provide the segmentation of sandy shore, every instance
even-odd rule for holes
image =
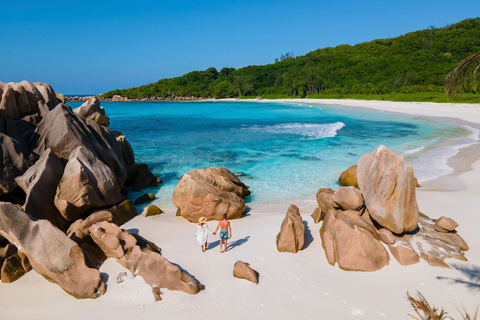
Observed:
[[[421,291],[435,306],[443,306],[454,319],[461,319],[456,307],[473,311],[480,302],[480,237],[477,230],[480,225],[480,165],[478,149],[473,149],[470,159],[476,159],[469,170],[455,174],[464,187],[455,191],[418,189],[417,196],[420,210],[433,218],[448,216],[459,222],[458,232],[471,247],[466,256],[470,261],[447,260],[453,269],[433,268],[423,261],[413,266],[403,267],[392,258],[389,265],[379,271],[371,273],[346,272],[327,263],[319,235],[320,224],[314,224],[310,215],[316,206],[314,193],[311,200],[297,203],[307,228],[305,249],[296,254],[276,252],[275,239],[289,204],[278,204],[251,210],[247,217],[232,222],[233,235],[229,252],[220,254],[217,237],[210,236],[210,250],[203,254],[194,237],[195,225],[175,216],[175,212],[170,209],[160,216],[147,218],[142,214],[125,224],[123,228],[136,232],[159,245],[163,250],[163,256],[182,267],[205,285],[206,290],[197,295],[163,290],[163,302],[154,302],[150,287],[139,277],[133,279],[130,274],[125,282],[116,284],[117,274],[125,270],[113,260],[108,260],[100,269],[107,279],[107,294],[95,300],[77,300],[63,292],[59,286],[50,283],[32,271],[13,284],[0,284],[0,319],[24,319],[32,316],[38,319],[87,319],[95,316],[104,319],[150,319],[154,317],[169,319],[310,319],[411,319],[407,313],[413,312],[406,298],[406,292]],[[419,103],[401,103],[377,101],[335,100],[300,100],[282,102],[302,103],[335,104],[436,117],[449,117],[480,124],[480,106]],[[260,274],[259,285],[232,277],[233,265],[238,260],[249,262]],[[209,222],[210,229],[214,229],[217,223]],[[159,207],[166,207],[157,201]]]

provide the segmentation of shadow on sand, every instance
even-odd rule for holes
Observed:
[[[476,293],[480,293],[480,266],[473,265],[469,266],[463,266],[455,264],[452,264],[451,267],[461,272],[461,273],[466,279],[455,278],[441,277],[436,278],[440,280],[445,280],[450,282],[453,284],[461,284],[466,286],[467,288]]]
[[[247,237],[235,240],[231,242],[227,242],[227,251],[229,251],[236,247],[240,246],[247,242],[249,240],[250,236],[247,236]],[[208,244],[208,250],[214,249],[220,245],[220,240],[216,240]]]
[[[305,227],[305,240],[303,248],[300,250],[305,250],[313,241],[314,239],[312,234],[311,231],[308,226],[308,222],[304,220],[303,223]]]

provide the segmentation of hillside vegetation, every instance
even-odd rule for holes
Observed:
[[[274,63],[260,66],[250,66],[238,69],[224,68],[219,71],[212,67],[204,71],[192,71],[180,77],[165,79],[143,86],[107,92],[101,96],[107,98],[117,95],[129,98],[138,98],[160,97],[166,99],[175,97],[222,98],[240,98],[261,96],[267,98],[302,97],[317,97],[339,95],[343,97],[365,95],[406,94],[424,92],[442,93],[444,89],[444,78],[460,61],[473,54],[480,51],[480,17],[462,21],[443,28],[431,28],[388,39],[379,39],[354,45],[342,45],[315,50],[303,56],[284,55]],[[473,79],[459,89],[460,93],[476,94],[480,93],[480,86]]]

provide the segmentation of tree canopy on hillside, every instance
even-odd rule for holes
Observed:
[[[162,79],[154,83],[133,88],[111,91],[101,95],[106,98],[119,95],[129,98],[145,98],[156,96],[164,98],[173,97],[191,97],[218,98],[252,96],[295,96],[304,97],[310,94],[355,93],[363,94],[401,92],[443,92],[445,76],[464,59],[480,51],[480,17],[462,21],[443,28],[431,28],[410,33],[390,39],[379,39],[354,45],[342,45],[315,50],[303,56],[285,55],[274,63],[260,66],[249,66],[237,69],[231,68],[224,68],[219,71],[212,67],[204,71],[192,71],[182,76],[168,79]],[[468,82],[458,87],[458,92],[480,92],[480,86],[475,82]]]

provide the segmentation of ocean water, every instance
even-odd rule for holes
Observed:
[[[300,199],[314,199],[318,189],[322,187],[339,188],[336,183],[341,172],[350,166],[356,164],[361,156],[383,144],[413,164],[416,175],[420,182],[430,180],[453,171],[447,164],[447,159],[455,155],[460,148],[476,142],[479,138],[477,129],[470,127],[422,117],[373,111],[367,109],[322,105],[244,102],[103,102],[102,105],[110,119],[109,129],[122,132],[133,147],[136,161],[147,163],[154,174],[159,176],[165,181],[160,187],[150,190],[156,193],[160,204],[165,207],[172,207],[171,198],[174,189],[182,175],[192,170],[214,166],[225,167],[238,174],[240,179],[249,186],[252,194],[246,201],[256,205],[278,204]],[[82,103],[68,103],[73,109]]]

